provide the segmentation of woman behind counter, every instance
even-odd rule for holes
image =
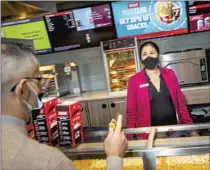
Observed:
[[[178,81],[174,72],[172,69],[168,69],[158,66],[159,60],[159,47],[153,42],[146,42],[140,46],[140,61],[144,64],[144,69],[140,72],[130,78],[128,83],[127,106],[127,128],[141,127],[158,126],[170,125],[183,124],[189,124],[193,123],[186,106],[185,103],[184,97],[179,86]],[[148,137],[148,134],[142,134],[137,136],[144,139]]]

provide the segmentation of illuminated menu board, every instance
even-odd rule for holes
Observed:
[[[100,45],[100,41],[108,40],[116,38],[115,30],[114,25],[112,21],[111,9],[109,4],[100,5],[91,7],[72,10],[61,12],[54,14],[45,16],[45,20],[47,27],[49,37],[52,45],[53,51],[62,51],[83,48],[92,47]]]
[[[37,54],[39,54],[48,53],[52,51],[50,42],[48,36],[46,28],[44,21],[42,17],[38,17],[40,18],[25,19],[14,21],[9,22],[5,22],[1,24],[1,37],[6,38],[25,39],[29,39],[33,40],[35,49]]]
[[[189,19],[190,27],[190,32],[198,32],[210,30],[210,2],[206,1],[189,1],[188,4]]]
[[[115,24],[118,38],[127,37],[132,37],[136,36],[138,39],[142,39],[158,37],[173,35],[188,33],[187,15],[186,10],[186,2],[182,1],[158,1],[152,0],[154,1],[140,1],[132,2],[128,1],[118,2],[113,2],[112,4],[114,19]]]

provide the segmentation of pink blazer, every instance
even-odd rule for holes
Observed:
[[[130,78],[128,83],[127,102],[126,116],[127,118],[127,128],[142,127],[147,127],[151,126],[151,122],[150,99],[148,88],[148,86],[144,86],[147,82],[145,72],[143,69],[142,71],[138,73]],[[162,76],[169,90],[173,103],[174,106],[176,110],[178,123],[181,124],[189,124],[193,123],[193,122],[188,111],[186,106],[184,97],[179,86],[178,81],[174,72],[172,69],[168,69],[162,68],[160,66],[159,70],[160,69]],[[149,134],[141,134],[140,137],[143,138],[147,138]]]

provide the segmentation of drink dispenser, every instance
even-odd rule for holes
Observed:
[[[48,87],[47,88],[46,92],[46,96],[56,96],[58,97],[66,95],[75,96],[80,96],[81,94],[81,85],[80,81],[79,70],[78,65],[77,67],[75,63],[60,63],[62,64],[58,64],[45,66],[40,67],[40,72],[41,72],[43,77],[50,78],[50,82]]]
[[[75,65],[77,64],[74,63],[68,63],[68,66],[65,68],[67,72],[65,73],[68,75],[69,85],[68,84],[69,88],[69,94],[72,96],[80,96],[81,94],[81,84],[79,72],[79,67]]]
[[[79,70],[78,65],[77,67],[75,63],[64,63],[62,64],[56,64],[55,67],[58,68],[60,68],[55,71],[58,73],[56,77],[58,86],[60,87],[59,90],[59,96],[67,94],[73,97],[74,96],[80,96],[81,94],[81,85],[80,81]]]

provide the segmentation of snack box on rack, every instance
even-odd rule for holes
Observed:
[[[59,102],[59,99],[56,97],[50,97],[42,99],[43,105],[43,109],[42,109],[40,114],[44,114],[47,115],[51,113],[52,112],[56,112],[56,106]]]
[[[39,142],[49,144],[54,146],[58,144],[58,133],[57,120],[57,116],[56,112],[55,112],[48,115],[40,115],[36,117],[38,118],[34,121],[35,133],[36,138]]]
[[[35,139],[35,133],[33,123],[30,124],[25,126],[26,129],[28,133],[28,136],[33,139]]]
[[[68,101],[61,104],[57,105],[56,109],[57,113],[57,120],[59,132],[59,145],[62,146],[69,146],[73,148],[75,148],[78,143],[83,142],[84,142],[84,136],[82,123],[82,119],[81,106],[80,102],[76,101]]]
[[[81,103],[78,101],[66,101],[62,103],[57,105],[56,110],[58,114],[58,115],[62,116],[63,114],[63,116],[68,115],[70,117],[75,116],[73,115],[79,112],[81,112]]]

